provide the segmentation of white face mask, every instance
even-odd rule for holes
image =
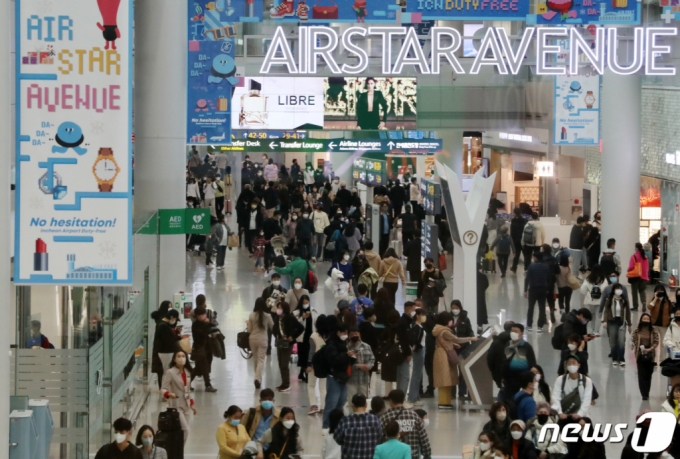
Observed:
[[[350,256],[348,255],[344,255],[343,258],[346,262],[347,261],[350,259]]]
[[[577,365],[570,365],[567,367],[567,371],[571,374],[574,374],[578,372],[579,368],[579,366]]]
[[[479,444],[480,450],[484,452],[489,450],[491,445],[490,444],[489,442],[480,442]]]
[[[623,290],[621,289],[616,289],[614,293],[616,294],[614,295],[621,296],[623,292]]]
[[[283,313],[282,309],[277,309],[277,312],[276,310],[277,315],[281,316]]]
[[[460,314],[460,310],[458,309],[454,309],[451,311],[454,316],[458,316]]]
[[[514,440],[519,440],[522,436],[522,432],[520,431],[513,431],[512,430],[511,435]]]
[[[120,444],[126,441],[127,437],[127,434],[123,433],[120,433],[116,432],[114,436],[116,443]]]
[[[553,243],[552,246],[554,249],[558,249],[560,247],[559,243]]]
[[[295,289],[300,290],[298,289],[302,289],[302,284],[300,283],[295,283],[294,285]]]
[[[430,423],[429,419],[424,419],[423,422],[425,428],[427,428],[430,424]]]
[[[273,282],[272,280],[272,285],[277,287],[280,286],[280,281],[278,280],[274,280]]]
[[[296,221],[298,217],[296,216],[292,216],[292,220],[295,221]]]
[[[307,219],[309,216],[309,214],[305,213],[304,215],[303,213],[303,218]]]
[[[536,374],[535,377],[535,381],[538,382],[541,380],[541,376],[540,374]]]
[[[506,420],[507,414],[505,411],[499,411],[498,413],[497,411],[496,418],[497,420],[502,422]]]
[[[149,447],[153,445],[154,440],[153,437],[144,437],[146,438],[142,438],[142,442],[145,447]]]
[[[416,315],[416,311],[415,310],[410,313],[410,317],[414,317]]]
[[[348,337],[348,335],[344,334],[346,335],[340,335],[339,337],[342,341],[346,341]]]
[[[510,335],[512,341],[516,341],[520,339],[520,335],[516,332],[511,332]]]
[[[282,423],[286,429],[290,429],[295,425],[295,421],[293,420],[285,420],[287,421],[283,421]]]
[[[309,309],[310,307],[310,305],[308,304],[303,304],[303,309]]]
[[[186,362],[186,359],[183,357],[177,357],[176,360],[176,364],[179,365],[184,366]]]
[[[576,349],[576,345],[574,344],[568,344],[568,347],[570,351],[574,351]]]

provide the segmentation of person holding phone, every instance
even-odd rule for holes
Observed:
[[[258,443],[259,448],[258,459],[264,459],[264,451],[267,450],[267,456],[274,454],[280,459],[296,459],[304,450],[302,439],[299,434],[300,426],[296,423],[295,412],[289,407],[283,407],[281,411],[280,421],[273,427],[266,431]]]

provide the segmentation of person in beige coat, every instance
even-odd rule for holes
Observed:
[[[169,369],[164,373],[161,391],[162,389],[162,396],[168,400],[168,408],[174,408],[178,410],[180,417],[181,426],[184,433],[184,441],[186,442],[190,430],[189,425],[193,415],[197,414],[191,394],[191,375],[192,369],[190,364],[184,351],[178,351],[174,353]]]
[[[403,266],[396,253],[395,248],[388,248],[385,253],[384,257],[381,262],[378,274],[384,282],[384,286],[389,292],[392,303],[396,304],[396,294],[400,280],[401,278],[402,285],[405,286],[406,280]]]
[[[269,313],[269,309],[264,298],[257,298],[253,312],[249,316],[247,323],[247,330],[249,334],[249,344],[254,357],[253,360],[255,368],[255,377],[254,384],[257,389],[261,388],[262,374],[268,343],[268,338],[274,326],[273,319]]]
[[[451,329],[453,325],[453,317],[449,311],[442,311],[437,316],[436,324],[433,329],[432,333],[436,340],[433,364],[433,371],[434,387],[439,389],[439,408],[451,408],[451,389],[458,384],[458,377],[457,366],[449,364],[448,352],[452,350],[460,347],[459,344],[477,341],[477,337],[459,338],[455,336]]]

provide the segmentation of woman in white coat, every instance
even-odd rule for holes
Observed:
[[[184,351],[178,351],[174,353],[169,369],[164,373],[161,391],[163,395],[168,401],[168,407],[177,409],[179,411],[181,427],[184,432],[184,441],[186,442],[190,430],[189,425],[193,415],[197,414],[191,394],[191,375],[192,369],[190,364]]]

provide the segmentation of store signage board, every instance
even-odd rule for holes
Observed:
[[[186,144],[203,145],[228,141],[231,137],[231,102],[232,88],[240,81],[236,76],[235,49],[236,23],[240,18],[231,18],[226,13],[240,5],[240,12],[244,7],[245,0],[230,0],[226,5],[225,0],[207,1],[188,1],[187,90]],[[225,9],[218,8],[218,4],[223,5]]]
[[[423,202],[423,206],[427,215],[437,215],[441,213],[442,201],[442,192],[440,183],[433,181],[434,180],[421,179],[420,190],[421,188],[421,195]]]
[[[132,36],[133,1],[127,0],[111,2],[76,0],[61,2],[38,0],[16,0],[15,5],[16,42],[16,164],[14,282],[18,284],[81,285],[132,285],[132,184],[131,180],[132,124]]]
[[[423,74],[440,74],[442,65],[447,65],[457,74],[466,74],[456,54],[463,42],[460,32],[451,27],[432,27],[430,33],[430,55],[426,56],[414,27],[397,27],[371,26],[367,28],[349,27],[340,36],[335,29],[321,26],[299,27],[299,40],[294,54],[283,28],[277,27],[260,70],[260,74],[295,74],[316,75],[320,68],[333,74],[354,75],[364,73],[368,68],[367,38],[382,40],[382,75],[400,75],[405,67]],[[513,43],[504,27],[488,27],[469,72],[477,75],[484,66],[492,66],[501,75],[518,74],[525,65],[534,65],[537,75],[558,75],[577,74],[581,65],[590,64],[594,72],[601,75],[606,67],[618,75],[633,75],[643,70],[646,75],[676,75],[676,68],[664,66],[657,61],[672,52],[671,47],[661,43],[664,37],[676,36],[679,32],[673,27],[635,27],[628,45],[633,50],[631,62],[618,62],[618,28],[596,28],[593,42],[585,40],[580,29],[563,27],[527,27],[519,41]],[[339,66],[333,55],[341,40],[347,53],[357,57]],[[533,62],[524,58],[533,44],[536,58]],[[555,62],[557,56],[567,49],[568,53],[565,63]],[[391,46],[393,39],[403,39],[403,45],[397,50]],[[565,40],[568,46],[554,45],[556,40]]]
[[[259,139],[255,140],[247,139],[234,139],[231,144],[220,147],[221,151],[262,152],[353,152],[359,151],[372,152],[418,154],[433,153],[442,149],[442,141],[438,139],[412,140],[364,139]]]
[[[600,75],[585,76],[578,75],[576,76],[556,76],[554,91],[554,133],[553,144],[560,145],[598,145],[600,137],[599,132],[600,98]]]
[[[260,139],[264,140],[269,139],[308,139],[308,131],[275,131],[269,130],[265,131],[257,130],[232,130],[232,140],[241,139]]]
[[[387,172],[387,165],[386,161],[366,158],[356,158],[353,162],[353,179],[360,183],[361,183],[371,186],[380,186],[386,184]]]
[[[201,234],[205,235],[210,233],[210,209],[204,208],[181,208],[179,209],[163,209],[159,210],[159,234],[164,235],[189,234]]]

